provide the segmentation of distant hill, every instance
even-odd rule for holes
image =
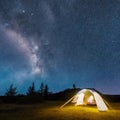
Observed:
[[[66,100],[71,98],[72,96],[73,98],[73,94],[74,96],[77,92],[81,90],[80,88],[76,88],[74,89],[65,89],[64,91],[60,91],[60,92],[49,95],[48,99],[49,97],[49,100]]]
[[[120,95],[103,95],[103,96],[105,99],[106,100],[109,102],[120,102]]]
[[[77,89],[66,89],[57,93],[56,93],[49,95],[48,99],[51,100],[67,100],[74,96],[74,95],[82,89],[79,88],[75,88]],[[111,102],[120,102],[120,95],[111,95],[103,94],[97,90],[93,88],[87,88],[93,90],[99,93],[106,101]]]

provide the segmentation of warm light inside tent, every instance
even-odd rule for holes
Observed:
[[[93,104],[94,102],[94,97],[92,95],[88,98],[87,102]]]

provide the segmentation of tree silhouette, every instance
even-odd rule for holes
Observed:
[[[40,88],[40,92],[41,96],[44,96],[44,83],[41,83]]]
[[[73,85],[73,89],[76,89],[76,85],[74,83]]]
[[[9,88],[8,88],[6,93],[4,94],[7,96],[15,96],[17,94],[16,89],[17,88],[12,85],[14,84],[11,84]]]
[[[36,94],[35,89],[34,81],[32,84],[28,89],[27,95],[30,96],[34,96]]]
[[[45,85],[44,92],[44,97],[47,98],[49,92],[47,91],[49,90],[48,85]]]

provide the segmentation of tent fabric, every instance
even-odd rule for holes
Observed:
[[[107,111],[108,109],[108,108],[105,103],[103,99],[100,95],[100,94],[95,91],[95,90],[88,89],[84,89],[80,91],[79,91],[74,98],[72,102],[76,104],[74,105],[85,105],[90,104],[91,101],[91,104],[96,104],[97,107],[99,111]]]

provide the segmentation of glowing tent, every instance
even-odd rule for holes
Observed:
[[[108,109],[108,108],[103,99],[98,92],[97,92],[93,89],[83,89],[80,91],[74,96],[70,99],[63,105],[60,107],[63,107],[71,101],[73,101],[71,102],[76,104],[74,105],[96,105],[99,111],[107,111]]]

